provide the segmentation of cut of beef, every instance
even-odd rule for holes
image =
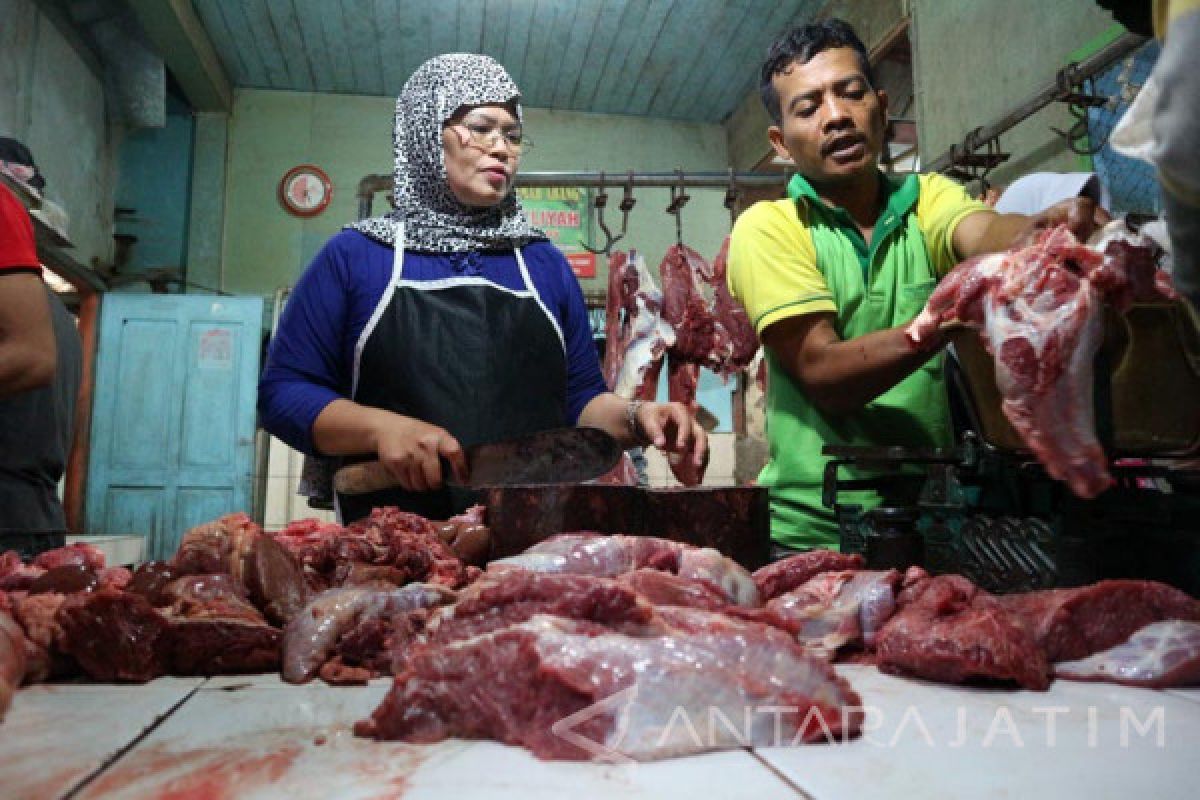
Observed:
[[[163,648],[167,655],[168,673],[178,675],[206,675],[260,673],[278,670],[280,663],[281,631],[261,621],[257,622],[233,618],[169,618],[169,624]]]
[[[309,590],[302,566],[287,550],[270,536],[260,535],[254,538],[243,558],[242,581],[249,598],[274,625],[284,625],[308,603]]]
[[[1154,581],[1108,580],[1078,588],[1044,590],[999,597],[997,601],[1017,616],[1031,631],[1051,662],[1080,659],[1123,642],[1136,631],[1152,623],[1170,619],[1200,621],[1200,601],[1175,588]]]
[[[895,570],[881,571],[849,570],[819,573],[799,588],[771,599],[763,609],[752,611],[742,616],[758,619],[792,633],[806,650],[820,657],[831,658],[842,648],[856,647],[875,648],[877,635],[895,610],[895,593],[901,583],[901,574]]]
[[[759,343],[752,323],[743,307],[733,299],[727,284],[727,263],[730,237],[726,237],[713,264],[714,312],[718,325],[724,329],[726,342],[725,357],[718,373],[728,376],[739,370],[745,369],[752,362],[759,347]]]
[[[333,653],[341,636],[366,619],[385,618],[418,608],[427,608],[453,601],[457,594],[443,586],[430,584],[410,584],[401,588],[385,589],[370,587],[336,588],[320,594],[288,623],[284,633],[282,675],[285,681],[296,683],[310,681]]]
[[[652,620],[652,608],[631,589],[609,579],[589,575],[541,573],[511,569],[498,574],[485,577],[462,592],[457,602],[428,614],[414,614],[403,620],[394,620],[392,667],[394,673],[403,672],[410,654],[421,646],[449,644],[525,621],[538,614],[551,615],[619,629],[640,629]]]
[[[261,535],[261,529],[245,513],[234,513],[189,529],[184,535],[171,563],[182,574],[203,574],[230,573],[241,583],[242,577],[242,560],[254,539]]]
[[[80,665],[89,676],[99,681],[123,681],[144,682],[167,673],[170,653],[167,640],[169,624],[163,615],[154,609],[143,596],[110,589],[71,595],[63,603],[56,617],[63,630],[63,647]]]
[[[518,555],[491,562],[488,573],[514,568],[530,571],[613,577],[641,568],[651,568],[673,573],[687,579],[706,581],[725,594],[728,602],[737,605],[754,606],[759,604],[758,591],[750,574],[741,566],[712,548],[699,548],[686,544],[655,537],[581,532],[560,535],[544,540]]]
[[[64,594],[54,592],[36,593],[15,600],[13,614],[26,634],[27,682],[40,682],[52,677],[69,675],[78,672],[78,667],[65,652],[63,630],[57,619],[58,612],[66,598]]]
[[[677,244],[669,246],[660,265],[663,289],[663,318],[675,330],[675,341],[667,351],[681,362],[688,362],[716,370],[722,367],[728,342],[725,332],[718,324],[704,288],[713,280],[713,268],[699,253],[685,246]]]
[[[11,703],[13,696],[22,682],[26,673],[25,650],[25,637],[20,626],[7,611],[0,611],[0,722],[2,722]]]
[[[609,756],[650,760],[721,748],[803,742],[855,734],[861,725],[860,698],[825,664],[807,656],[784,634],[766,626],[742,624],[736,634],[724,629],[639,638],[609,631],[589,622],[539,615],[524,622],[446,645],[415,648],[407,668],[372,717],[355,726],[360,735],[414,742],[436,742],[448,737],[489,738],[526,747],[543,759],[583,759]],[[733,725],[708,724],[717,711]],[[779,713],[754,713],[766,706],[788,709]],[[698,728],[712,735],[698,739],[692,735]]]
[[[957,321],[981,328],[981,338],[996,362],[996,384],[1003,397],[1002,411],[1051,476],[1064,481],[1080,497],[1093,497],[1113,484],[1105,456],[1096,437],[1093,413],[1093,359],[1102,339],[1102,302],[1107,299],[1126,306],[1133,297],[1169,283],[1163,279],[1145,279],[1144,260],[1134,256],[1129,242],[1112,244],[1105,255],[1080,243],[1064,225],[1041,233],[1030,246],[964,261],[942,280],[923,311],[908,329],[909,338],[918,346],[945,322]]]
[[[145,597],[152,605],[157,606],[169,605],[171,601],[164,597],[162,593],[165,587],[181,576],[182,573],[169,563],[164,561],[150,561],[139,565],[133,574],[127,590]]]
[[[882,671],[950,683],[960,683],[975,679],[1013,681],[1027,688],[1044,691],[1050,684],[1049,666],[1044,653],[1021,620],[990,595],[959,575],[942,575],[933,578],[920,580],[903,591],[897,601],[901,607],[884,626],[877,639],[878,666]]]
[[[641,255],[635,250],[627,254],[619,251],[610,255],[608,292],[606,312],[606,340],[604,366],[605,380],[610,389],[625,399],[654,400],[660,371],[666,350],[675,340],[674,330],[662,318],[663,297],[649,272]]]
[[[192,619],[219,618],[230,620],[238,620],[261,625],[266,623],[262,613],[247,601],[243,587],[227,574],[191,575],[181,577],[162,587],[160,606],[169,606],[168,613],[174,617]]]
[[[865,562],[860,554],[844,554],[830,550],[813,550],[787,557],[761,568],[754,572],[752,577],[764,602],[801,586],[822,572],[861,569]]]
[[[83,566],[97,572],[105,568],[105,556],[103,552],[92,545],[84,543],[77,543],[46,551],[39,554],[33,560],[32,565],[48,570],[66,566]]]
[[[677,574],[681,578],[705,582],[721,591],[729,603],[736,606],[753,607],[761,605],[759,593],[750,573],[745,569],[713,548],[697,548],[686,546],[679,551]]]
[[[653,569],[643,568],[622,574],[616,578],[617,583],[634,591],[639,596],[653,605],[682,606],[710,610],[718,610],[730,605],[727,595],[709,582],[684,578],[674,574]]]
[[[1160,688],[1200,685],[1200,623],[1180,620],[1169,620],[1152,624],[1140,629],[1124,642],[1083,659],[1056,663],[1054,667],[1056,677],[1085,681],[1103,681],[1143,687]]]

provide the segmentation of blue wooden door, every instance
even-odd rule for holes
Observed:
[[[231,511],[250,511],[254,448],[255,400],[261,342],[263,305],[262,298],[143,294],[106,294],[102,304],[86,511],[87,533],[134,533],[146,535],[146,558],[168,558],[174,553],[183,532],[189,527]]]

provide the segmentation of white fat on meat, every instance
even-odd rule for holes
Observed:
[[[1175,619],[1154,623],[1138,630],[1126,641],[1116,646],[1083,659],[1061,662],[1053,665],[1056,677],[1074,680],[1111,682],[1129,685],[1159,688],[1200,685],[1200,623]]]

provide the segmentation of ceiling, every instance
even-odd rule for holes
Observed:
[[[723,121],[756,85],[759,66],[769,44],[781,31],[813,17],[822,0],[192,0],[193,9],[233,87],[395,96],[413,70],[428,57],[447,52],[483,52],[496,58],[510,71],[529,106],[712,122]]]

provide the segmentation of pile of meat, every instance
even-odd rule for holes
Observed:
[[[422,517],[383,508],[347,529],[304,522],[276,536],[265,533],[244,514],[231,514],[187,531],[174,557],[168,562],[147,562],[131,574],[126,568],[106,568],[103,553],[83,543],[43,553],[27,565],[12,551],[0,555],[0,713],[19,684],[82,674],[100,681],[146,681],[165,674],[200,675],[265,672],[280,669],[288,624],[327,590],[348,591],[357,586],[391,589],[417,581],[449,591],[464,585],[480,571],[461,562],[444,540],[469,529],[479,513],[438,527]]]
[[[705,367],[727,378],[750,365],[759,346],[753,327],[744,310],[732,298],[726,284],[726,262],[729,244],[727,237],[712,265],[695,251],[680,244],[670,246],[659,268],[663,290],[658,289],[642,257],[635,250],[610,256],[604,373],[610,389],[625,398],[655,400],[659,376],[665,359],[668,365],[669,400],[680,402],[695,411],[700,368]],[[671,464],[674,475],[687,486],[702,481],[703,471],[684,460]]]
[[[164,674],[280,671],[289,682],[361,683],[378,675],[394,675],[393,685],[378,709],[355,727],[359,735],[423,743],[454,737],[495,739],[554,759],[651,760],[716,748],[841,739],[859,732],[862,700],[833,667],[838,660],[875,664],[883,671],[943,682],[986,681],[1044,690],[1054,677],[1168,687],[1200,682],[1200,602],[1163,583],[1111,580],[1080,588],[994,597],[958,575],[930,576],[921,569],[866,571],[861,556],[817,551],[791,557],[751,573],[715,550],[649,536],[564,533],[480,569],[465,565],[446,543],[478,525],[479,510],[442,525],[392,509],[377,509],[368,519],[345,528],[305,521],[271,536],[239,514],[189,530],[172,561],[143,565],[134,574],[105,568],[101,554],[79,545],[45,554],[29,566],[8,555],[0,563],[0,710],[21,682],[82,673],[99,680],[143,681]],[[698,739],[693,723],[718,716],[736,723],[712,726]]]
[[[1103,304],[1125,311],[1135,302],[1174,299],[1168,274],[1157,268],[1154,242],[1125,232],[1123,220],[1113,222],[1094,247],[1081,244],[1065,226],[1044,231],[1028,246],[964,261],[940,282],[925,309],[908,329],[909,338],[918,346],[944,324],[960,323],[979,328],[984,345],[994,357],[997,386],[1003,398],[1002,409],[1015,430],[1052,477],[1064,481],[1079,497],[1092,498],[1113,484],[1103,449],[1096,437],[1093,410],[1093,360],[1103,338]]]

